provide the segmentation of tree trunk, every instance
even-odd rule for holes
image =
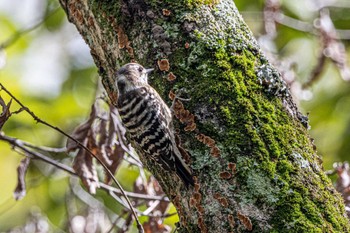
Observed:
[[[341,197],[334,189],[330,181],[323,172],[321,162],[309,137],[307,119],[298,112],[293,102],[288,88],[275,68],[271,66],[260,50],[250,31],[239,14],[232,0],[181,0],[177,1],[137,0],[104,1],[60,0],[70,20],[77,28],[89,46],[105,88],[112,102],[116,103],[116,89],[113,78],[115,71],[123,64],[135,61],[148,68],[156,68],[149,82],[170,105],[171,101],[168,97],[170,90],[189,100],[175,105],[175,126],[183,147],[190,156],[190,165],[196,177],[196,185],[187,189],[175,176],[165,173],[152,161],[148,161],[140,154],[141,159],[158,180],[166,193],[175,205],[181,218],[180,232],[348,232],[350,228]]]

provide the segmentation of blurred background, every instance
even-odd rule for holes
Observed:
[[[292,1],[264,0],[236,0],[235,2],[245,21],[251,29],[270,61],[278,68],[289,85],[301,112],[309,117],[311,127],[310,133],[324,162],[325,170],[331,169],[334,162],[350,161],[350,139],[350,63],[348,58],[350,37],[350,2],[346,0],[298,0]],[[73,25],[68,23],[65,14],[56,1],[32,0],[1,0],[0,5],[0,82],[37,115],[44,120],[69,133],[88,118],[97,93],[99,78],[88,48]],[[21,201],[14,201],[13,192],[17,183],[17,168],[23,156],[15,151],[5,142],[0,141],[0,232],[106,232],[121,215],[126,219],[121,207],[106,192],[98,191],[96,196],[92,196],[81,188],[77,179],[72,178],[66,173],[38,161],[33,161],[29,167],[26,178],[27,186],[27,194]],[[67,139],[55,131],[35,122],[27,113],[12,115],[2,130],[8,135],[38,145],[57,148],[64,148]],[[118,169],[117,177],[126,190],[131,191],[135,189],[134,181],[140,176],[138,169],[123,162]],[[178,219],[172,206],[168,207],[164,211],[172,217],[164,217],[165,221],[156,221],[160,232],[170,232],[174,227]],[[71,166],[72,157],[59,153],[47,153],[48,156]],[[86,226],[88,222],[96,224],[90,231],[78,226]],[[11,99],[2,91],[0,96],[7,102]],[[11,109],[19,109],[19,104],[12,103]],[[136,232],[135,227],[131,227],[129,232]]]

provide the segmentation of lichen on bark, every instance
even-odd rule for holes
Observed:
[[[62,4],[71,19],[89,45],[105,87],[113,102],[116,96],[113,78],[113,74],[119,65],[132,61],[137,61],[145,66],[158,68],[150,78],[150,83],[170,105],[168,96],[170,89],[191,100],[182,103],[184,109],[195,116],[195,127],[184,131],[186,125],[175,120],[175,126],[183,146],[191,155],[191,166],[197,179],[197,185],[189,189],[185,188],[175,176],[164,172],[140,153],[141,160],[160,182],[164,190],[176,206],[181,218],[180,232],[338,232],[349,232],[349,226],[341,199],[322,170],[322,166],[309,138],[305,118],[299,113],[292,100],[288,89],[277,71],[269,63],[260,50],[254,38],[240,16],[232,0],[211,1],[199,0],[167,1],[147,0],[130,1],[124,0],[113,3],[106,1],[87,1],[69,0],[68,5],[62,0]],[[169,70],[159,68],[158,62],[163,59],[169,62]],[[167,79],[170,72],[177,78],[172,82]]]

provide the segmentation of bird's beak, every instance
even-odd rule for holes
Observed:
[[[148,74],[154,70],[154,68],[148,68],[150,69],[146,69],[146,74]]]

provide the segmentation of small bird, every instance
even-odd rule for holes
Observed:
[[[195,185],[190,168],[186,165],[176,144],[172,123],[172,113],[170,109],[159,95],[156,90],[151,87],[148,83],[148,74],[154,69],[146,69],[142,66],[136,63],[128,63],[120,68],[116,73],[116,77],[115,81],[118,91],[118,95],[117,108],[121,117],[122,122],[129,134],[131,140],[143,151],[147,158],[154,159],[164,169],[168,171],[175,171],[176,173],[186,185]]]

